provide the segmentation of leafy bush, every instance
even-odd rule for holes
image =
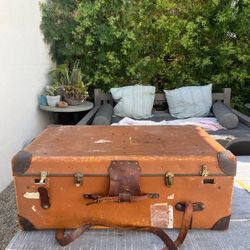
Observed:
[[[73,0],[49,0],[41,5],[42,15],[42,22],[41,27],[46,41],[50,44],[51,54],[58,63],[67,63],[72,64],[76,59],[80,59],[82,72],[86,77],[85,82],[89,82],[94,87],[99,87],[106,90],[114,86],[123,86],[138,83],[155,85],[158,90],[175,88],[180,86],[213,83],[214,89],[219,91],[223,87],[231,87],[233,95],[232,103],[239,108],[243,108],[243,103],[249,100],[249,94],[250,56],[250,21],[250,0],[215,0],[211,1],[193,0],[180,1],[176,0],[119,0],[115,1],[105,0],[87,0],[83,1]]]

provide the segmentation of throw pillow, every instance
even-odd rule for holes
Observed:
[[[114,115],[122,117],[129,117],[133,118],[138,119],[148,118],[152,116],[152,110],[154,102],[155,92],[155,87],[151,86],[136,85],[134,86],[129,86],[118,88],[111,88],[111,93],[113,98],[117,103],[114,108]]]
[[[212,104],[212,84],[204,86],[196,86],[182,87],[177,89],[171,90],[164,90],[169,107],[169,111],[171,115],[177,118],[203,117],[208,115],[210,111]]]

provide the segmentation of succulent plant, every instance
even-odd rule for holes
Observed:
[[[51,86],[46,86],[46,90],[45,91],[46,95],[51,96],[55,96],[59,95],[58,91],[58,87],[57,86],[49,85]]]
[[[83,83],[83,75],[79,67],[79,60],[76,60],[71,71],[70,69],[69,71],[69,67],[65,64],[60,65],[55,69],[50,72],[51,82],[52,86],[57,86],[57,89],[62,89],[63,94],[66,100],[66,102],[68,98],[73,99],[81,101],[85,100],[88,96],[88,84]]]

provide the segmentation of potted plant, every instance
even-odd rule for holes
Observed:
[[[71,72],[66,64],[59,65],[55,70],[54,70],[50,72],[52,86],[57,86],[59,90],[61,90],[65,101],[70,105],[80,105],[88,96],[88,85],[83,83],[83,74],[82,74],[80,69],[79,68],[79,61],[77,60],[74,64],[72,69]]]
[[[58,93],[58,87],[56,86],[50,85],[52,86],[47,86],[46,89],[46,99],[49,106],[56,107],[57,103],[60,102],[61,97]]]

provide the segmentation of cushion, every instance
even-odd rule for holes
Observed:
[[[155,87],[151,86],[136,85],[134,86],[129,86],[118,88],[111,88],[111,93],[113,98],[117,103],[115,107],[114,108],[114,115],[121,117],[129,117],[137,119],[149,118],[152,114],[152,110],[154,102],[155,92]]]
[[[164,90],[168,104],[170,113],[173,116],[177,118],[203,117],[208,115],[210,111],[212,104],[212,84],[204,86],[196,86],[182,87],[177,89],[171,90]]]
[[[215,116],[220,123],[220,124],[226,128],[231,129],[237,127],[239,122],[238,118],[224,103],[220,102],[215,102],[213,105],[213,112]]]
[[[240,138],[230,141],[225,147],[226,149],[231,151],[233,154],[237,156],[242,155],[250,155],[250,137],[246,137],[244,138]]]
[[[93,120],[92,124],[95,125],[110,125],[111,123],[112,116],[113,112],[113,106],[109,104],[106,104],[102,105],[96,114]]]

